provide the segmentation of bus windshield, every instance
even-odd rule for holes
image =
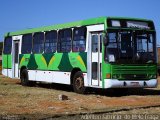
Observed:
[[[154,63],[156,62],[155,45],[155,33],[153,32],[146,32],[138,30],[136,31],[130,31],[124,30],[126,31],[111,30],[113,31],[108,31],[108,35],[109,43],[106,47],[105,45],[105,60],[112,63],[150,63]]]

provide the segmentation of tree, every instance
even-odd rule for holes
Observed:
[[[3,42],[0,42],[0,56],[2,54],[3,44]]]

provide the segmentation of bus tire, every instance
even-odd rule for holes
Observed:
[[[83,73],[80,71],[79,71],[75,73],[73,79],[73,88],[75,92],[80,94],[84,94],[86,89],[84,85],[84,80]]]
[[[30,86],[30,81],[28,79],[28,73],[27,69],[23,69],[20,76],[21,81],[21,85],[24,86]]]

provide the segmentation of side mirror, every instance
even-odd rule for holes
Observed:
[[[107,46],[109,42],[109,38],[107,33],[106,32],[103,36],[103,43],[106,47]]]

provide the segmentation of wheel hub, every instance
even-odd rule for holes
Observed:
[[[76,88],[81,89],[83,86],[83,79],[80,77],[79,76],[76,80]]]

